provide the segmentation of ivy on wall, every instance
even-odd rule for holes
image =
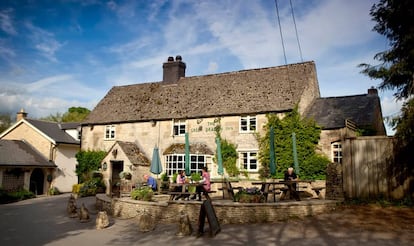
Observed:
[[[261,166],[259,173],[261,178],[270,178],[269,161],[270,163],[269,150],[270,146],[269,139],[269,128],[274,127],[275,143],[276,175],[274,178],[283,178],[284,173],[289,166],[294,166],[292,140],[292,133],[295,132],[296,136],[296,145],[299,164],[299,175],[301,179],[325,179],[325,170],[327,165],[330,161],[326,157],[316,153],[316,147],[320,138],[321,128],[317,126],[315,121],[300,117],[297,106],[290,112],[286,113],[282,120],[275,114],[270,114],[266,115],[268,121],[264,127],[266,132],[263,136],[257,133],[257,138],[259,145],[259,159]]]
[[[223,162],[223,166],[229,176],[234,177],[238,176],[240,173],[240,171],[237,166],[238,153],[237,152],[237,147],[236,145],[221,137],[221,133],[222,129],[220,121],[220,118],[217,118],[217,123],[214,130],[215,130],[216,137],[220,138],[221,148],[222,158]],[[217,152],[216,150],[215,159],[216,161],[217,159]]]
[[[106,155],[106,151],[91,151],[87,150],[89,151],[79,151],[75,156],[77,160],[78,164],[76,167],[76,174],[77,174],[79,178],[79,182],[82,183],[86,181],[90,178],[90,173],[94,171],[98,171],[100,167],[100,164],[103,159]]]

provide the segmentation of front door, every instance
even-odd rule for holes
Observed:
[[[117,196],[119,196],[121,180],[119,176],[119,174],[123,171],[123,167],[124,165],[123,161],[110,161],[111,163],[112,168],[111,185],[112,183],[111,187],[112,193]]]
[[[43,169],[37,168],[33,170],[33,171],[30,178],[30,191],[34,193],[36,195],[42,195],[44,192],[44,174],[42,170]]]

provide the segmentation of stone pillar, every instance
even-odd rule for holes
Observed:
[[[326,192],[325,199],[336,200],[340,200],[344,199],[343,185],[342,166],[341,164],[337,163],[331,163],[327,165],[326,174]]]

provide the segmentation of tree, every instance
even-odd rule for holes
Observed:
[[[43,120],[55,122],[80,122],[87,117],[90,112],[90,110],[86,108],[80,107],[70,107],[67,112],[63,114],[59,113],[59,112],[54,115],[51,114],[48,116],[40,119]]]
[[[324,179],[326,166],[330,161],[325,157],[316,153],[316,149],[320,136],[321,130],[313,120],[302,118],[299,113],[296,106],[292,111],[287,113],[283,119],[281,119],[275,114],[267,114],[268,123],[265,125],[266,133],[264,136],[257,135],[259,146],[259,158],[261,165],[259,172],[262,178],[266,178],[270,177],[269,164],[270,160],[269,153],[270,146],[269,141],[269,129],[273,126],[275,135],[275,148],[277,172],[276,177],[278,178],[282,178],[284,173],[289,166],[293,166],[293,162],[292,133],[295,132],[297,139],[297,151],[299,163],[300,175],[301,178],[319,179]]]
[[[0,114],[0,133],[1,133],[7,129],[11,126],[12,122],[10,114]]]
[[[386,37],[389,41],[390,49],[379,53],[374,56],[374,59],[382,62],[378,65],[360,64],[360,67],[364,68],[362,72],[374,79],[382,80],[379,89],[394,89],[397,91],[394,95],[399,99],[407,98],[414,93],[414,20],[414,1],[410,0],[381,0],[378,4],[374,4],[371,9],[370,14],[376,23],[373,30]]]

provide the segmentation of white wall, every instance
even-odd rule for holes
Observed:
[[[56,170],[54,174],[54,180],[52,184],[55,188],[56,186],[60,192],[72,192],[72,184],[77,184],[78,179],[76,173],[75,173],[77,161],[76,160],[75,154],[80,150],[79,146],[67,145],[60,145],[57,147],[55,163],[57,166]]]

